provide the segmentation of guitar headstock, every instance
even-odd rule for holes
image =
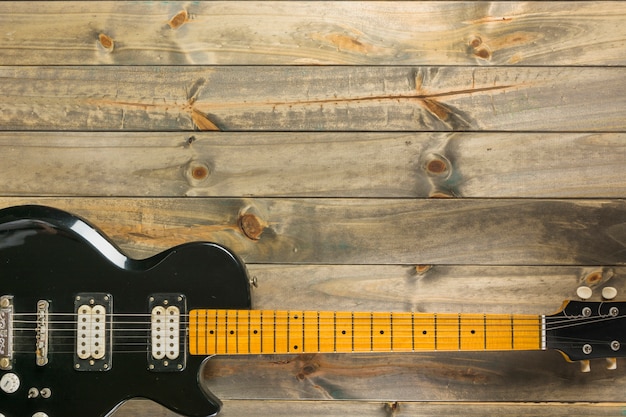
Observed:
[[[583,361],[583,371],[589,371],[589,359],[607,359],[609,369],[616,369],[616,357],[626,357],[626,302],[605,301],[601,302],[583,301],[566,301],[560,311],[552,315],[546,316],[545,328],[546,332],[546,347],[560,351],[568,361]]]

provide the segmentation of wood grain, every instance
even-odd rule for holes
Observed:
[[[215,65],[252,64],[269,65],[316,64],[416,65],[624,65],[626,56],[624,19],[626,15],[626,7],[623,2],[416,2],[391,1],[325,2],[307,1],[294,3],[270,1],[223,2],[71,2],[4,2],[0,3],[0,26],[6,28],[0,51],[0,60],[6,65]]]
[[[415,401],[477,401],[484,402],[503,401],[624,402],[624,393],[620,388],[626,381],[625,373],[606,370],[603,360],[591,363],[593,373],[582,374],[578,363],[566,363],[559,352],[553,351],[536,352],[403,354],[337,354],[290,356],[283,355],[254,357],[216,357],[209,360],[203,375],[207,387],[220,398],[236,400],[263,399],[338,400]]]
[[[368,355],[279,355],[267,357],[216,357],[209,362],[204,374],[207,386],[221,398],[230,399],[252,399],[352,399],[390,401],[574,401],[578,402],[623,401],[622,372],[605,371],[603,361],[592,362],[592,374],[580,374],[578,364],[567,364],[557,352],[463,354],[459,353]],[[273,306],[294,306],[305,309],[353,309],[374,308],[379,310],[412,311],[454,311],[499,313],[524,311],[530,314],[549,314],[565,299],[574,297],[578,285],[588,285],[595,289],[593,300],[600,300],[600,288],[609,285],[623,290],[626,270],[622,268],[511,266],[496,267],[474,266],[381,266],[348,265],[310,266],[284,265],[251,265],[249,273],[257,277],[258,287],[254,288],[252,296],[255,308],[269,308]],[[484,412],[499,414],[487,407]]]
[[[609,413],[607,407],[617,407],[624,400],[622,372],[605,370],[602,361],[592,362],[592,374],[580,374],[578,364],[567,364],[557,352],[474,353],[470,354],[457,352],[430,354],[375,354],[279,355],[242,357],[220,356],[211,359],[203,374],[204,384],[226,402],[224,413],[239,413],[239,407],[257,401],[262,413],[269,413],[285,399],[300,400],[283,404],[279,415],[302,405],[304,415],[313,410],[328,409],[331,415],[342,415],[344,401],[349,401],[356,412],[361,409],[385,413],[385,405],[399,407],[398,413],[434,415],[481,415],[516,410],[521,415],[552,415],[569,407],[558,401],[574,401],[579,408],[567,408],[572,413]],[[580,284],[595,288],[593,300],[600,300],[600,288],[609,285],[622,289],[626,278],[626,268],[510,266],[496,267],[474,266],[438,266],[432,267],[341,265],[317,266],[275,265],[250,265],[250,273],[257,277],[258,286],[253,289],[254,307],[298,306],[302,308],[360,308],[374,306],[380,310],[449,311],[456,306],[469,311],[550,313],[566,298],[571,298]],[[423,404],[416,401],[452,401],[448,404]],[[463,401],[470,401],[468,413],[462,413]],[[495,401],[518,401],[512,404],[489,404]],[[523,404],[528,401],[550,403],[540,405]],[[607,404],[582,404],[602,401]]]
[[[593,300],[600,301],[601,287],[610,286],[620,289],[620,297],[626,282],[626,268],[610,266],[488,266],[466,265],[322,265],[248,264],[250,276],[256,277],[257,286],[252,289],[253,309],[283,309],[369,311],[464,313],[480,313],[503,314],[511,313],[532,314],[550,314],[556,312],[564,300],[577,298],[576,291],[579,286],[584,285],[594,289]]]
[[[625,80],[623,68],[503,67],[494,68],[470,67],[115,67],[7,67],[0,67],[0,86],[5,104],[0,111],[0,129],[5,130],[100,130],[108,131],[212,129],[214,125],[221,130],[326,131],[354,130],[363,131],[463,131],[482,130],[519,131],[620,131],[626,128],[623,110],[626,105]]]
[[[626,135],[622,133],[589,134],[537,133],[280,133],[198,133],[8,132],[0,132],[0,154],[7,156],[0,164],[1,194],[20,196],[152,196],[156,197],[193,196],[219,197],[238,196],[263,197],[345,197],[398,198],[442,196],[494,198],[511,197],[626,198],[626,185],[623,180],[626,175]]]
[[[73,212],[91,220],[132,256],[152,254],[175,245],[195,240],[215,241],[231,248],[247,262],[276,263],[409,264],[580,265],[605,265],[624,264],[626,202],[621,200],[479,200],[345,199],[168,199],[18,198],[0,198],[1,207],[27,203],[47,204]],[[242,216],[247,216],[248,221],[241,223]]]
[[[225,400],[219,416],[226,417],[240,417],[253,415],[259,417],[292,417],[296,407],[298,416],[307,417],[399,417],[410,416],[433,417],[468,416],[500,416],[511,415],[523,417],[540,416],[547,416],[559,417],[565,415],[575,417],[610,417],[621,416],[626,409],[626,403],[615,402],[601,403],[571,403],[545,402],[539,403],[507,402],[487,403],[465,402],[445,402],[355,401],[346,400],[340,401],[317,400],[313,401],[273,400]],[[114,417],[173,417],[178,415],[170,412],[156,404],[143,400],[135,400],[127,403],[114,413]]]
[[[564,299],[575,298],[578,285],[591,286],[596,302],[603,287],[614,286],[622,300],[626,281],[626,146],[626,76],[626,1],[243,1],[154,2],[0,1],[0,207],[26,203],[47,204],[75,212],[101,227],[126,253],[139,258],[191,240],[210,240],[227,245],[243,256],[258,286],[252,289],[253,308],[272,309],[544,314],[554,312]],[[224,401],[223,416],[587,416],[626,416],[625,375],[621,359],[617,371],[606,370],[603,361],[592,362],[590,375],[552,352],[286,355],[211,358],[200,381]],[[133,400],[115,412],[114,416],[175,416],[149,401]]]

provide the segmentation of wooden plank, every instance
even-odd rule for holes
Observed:
[[[256,278],[257,284],[252,293],[253,309],[284,309],[361,311],[426,312],[434,313],[549,314],[556,312],[564,300],[577,298],[576,291],[580,285],[587,285],[595,291],[592,300],[599,301],[602,287],[611,286],[622,290],[626,284],[626,270],[622,267],[544,266],[405,265],[270,265],[248,264],[249,273]]]
[[[556,402],[542,403],[512,403],[440,402],[402,402],[394,401],[384,402],[362,401],[327,401],[251,400],[225,400],[219,417],[240,417],[253,415],[257,417],[292,417],[296,407],[300,417],[317,417],[321,416],[336,417],[397,417],[410,416],[433,417],[468,416],[498,416],[511,415],[523,417],[529,416],[558,417],[565,415],[573,417],[610,417],[621,416],[626,410],[626,403],[615,402],[599,403],[560,403]],[[156,404],[145,400],[133,400],[123,405],[113,416],[118,417],[173,417],[179,415],[168,411]]]
[[[424,200],[402,199],[225,199],[49,198],[0,198],[1,207],[27,203],[48,204],[82,215],[98,226],[132,256],[148,255],[177,244],[195,240],[215,241],[231,248],[248,262],[274,263],[407,264],[446,264],[543,265],[547,264],[580,265],[624,264],[626,200],[502,200],[444,199]]]
[[[625,29],[626,5],[622,2],[401,2],[275,2],[141,2],[4,2],[0,3],[0,26],[7,28],[0,51],[0,60],[6,65],[79,65],[126,64],[156,65],[309,64],[414,65],[622,65],[626,63]]]
[[[626,129],[626,119],[622,116],[626,103],[624,68],[502,67],[495,68],[469,67],[231,67],[7,67],[0,67],[0,86],[5,104],[0,112],[0,130],[96,130],[115,131],[146,130],[231,130],[314,131],[327,130],[390,131],[460,131],[483,130],[519,131],[620,131]]]
[[[316,197],[424,197],[437,196],[476,197],[517,197],[626,198],[626,145],[626,135],[622,133],[588,134],[513,133],[196,133],[12,132],[0,132],[0,154],[9,156],[0,162],[1,193],[5,195],[28,196],[56,195],[105,196],[111,195],[168,197],[195,196]]]
[[[592,362],[592,373],[581,373],[579,363],[567,363],[557,351],[522,352],[440,353],[431,354],[407,353],[383,354],[335,354],[290,356],[216,357],[209,360],[203,374],[206,387],[219,398],[236,400],[241,399],[357,400],[380,401],[530,401],[597,402],[626,401],[622,387],[626,379],[623,371],[608,371],[603,360]]]

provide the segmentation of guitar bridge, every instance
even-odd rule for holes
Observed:
[[[40,300],[37,304],[36,329],[36,364],[39,366],[45,366],[48,362],[49,338],[49,303],[45,300]]]
[[[8,295],[4,295],[0,297],[0,370],[8,370],[12,369],[13,353],[13,297]]]
[[[76,347],[74,355],[74,368],[78,371],[106,371],[112,368],[112,322],[111,318],[112,308],[112,295],[104,293],[80,293],[75,296],[76,330]]]
[[[181,317],[186,321],[186,297],[181,294],[154,294],[149,297],[150,325],[150,339],[148,357],[148,369],[157,372],[175,372],[184,370],[186,362],[186,341],[185,326],[181,326]]]

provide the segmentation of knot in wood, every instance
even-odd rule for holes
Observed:
[[[470,46],[473,48],[478,48],[482,43],[482,39],[480,36],[476,35],[475,35],[470,38],[469,45]]]
[[[186,10],[182,10],[179,12],[170,19],[168,23],[171,29],[177,29],[188,21],[188,13]]]
[[[260,218],[253,214],[249,213],[242,215],[239,219],[238,223],[239,227],[246,237],[252,240],[259,240],[263,232],[265,227],[262,222]]]
[[[201,161],[191,161],[187,166],[185,170],[185,176],[187,180],[191,186],[198,186],[202,183],[207,180],[211,173],[209,166],[205,163]]]
[[[209,173],[207,167],[203,166],[197,166],[192,168],[192,177],[197,180],[201,180],[205,179],[208,175]]]
[[[431,176],[441,177],[446,178],[450,175],[451,169],[451,163],[447,158],[442,155],[438,154],[431,154],[426,160],[424,167],[427,173]]]
[[[108,52],[112,52],[114,49],[115,43],[113,39],[109,36],[103,33],[99,33],[98,40],[100,45],[104,50]]]
[[[474,54],[478,57],[485,60],[489,60],[491,57],[491,53],[489,50],[489,49],[482,47],[484,48],[479,48],[474,51]]]
[[[433,268],[433,265],[425,264],[419,264],[421,265],[416,265],[415,270],[416,274],[419,275],[423,275]]]

